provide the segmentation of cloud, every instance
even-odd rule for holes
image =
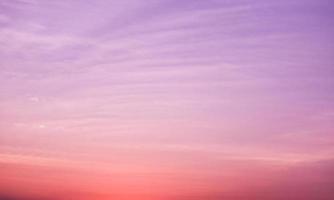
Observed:
[[[65,171],[55,173],[50,169],[68,168],[80,174],[72,181],[81,183],[82,169],[116,175],[105,182],[105,176],[92,173],[90,178],[103,182],[105,186],[98,189],[103,194],[114,179],[125,188],[151,189],[154,185],[161,185],[157,200],[233,199],[315,199],[317,193],[325,199],[333,194],[329,191],[332,162],[319,161],[332,158],[333,120],[333,72],[332,65],[333,39],[332,12],[326,0],[262,1],[220,1],[216,0],[198,1],[153,0],[95,1],[62,1],[2,0],[0,4],[0,125],[1,135],[0,154],[7,164],[30,166],[25,180],[41,185],[37,176],[48,177],[52,173],[57,179],[47,179],[67,186]],[[5,181],[21,180],[14,170]],[[135,175],[131,176],[125,173],[130,171]],[[50,184],[50,190],[57,188]]]

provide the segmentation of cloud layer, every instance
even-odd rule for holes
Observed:
[[[333,198],[333,159],[334,131],[333,58],[334,42],[333,3],[325,0],[302,0],[284,1],[262,0],[208,1],[186,0],[182,1],[168,0],[78,1],[2,0],[0,6],[0,186],[0,199],[133,199],[146,200],[249,199],[294,199],[309,200]]]

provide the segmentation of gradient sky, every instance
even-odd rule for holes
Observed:
[[[334,3],[330,0],[119,0],[0,0],[0,200],[249,200],[334,200]]]

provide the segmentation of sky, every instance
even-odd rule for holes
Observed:
[[[0,200],[237,200],[334,200],[334,15],[334,3],[329,0],[97,0],[0,0]]]

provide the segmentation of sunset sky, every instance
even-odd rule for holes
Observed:
[[[334,1],[327,0],[90,0],[0,0],[0,200],[330,200],[334,199]]]

